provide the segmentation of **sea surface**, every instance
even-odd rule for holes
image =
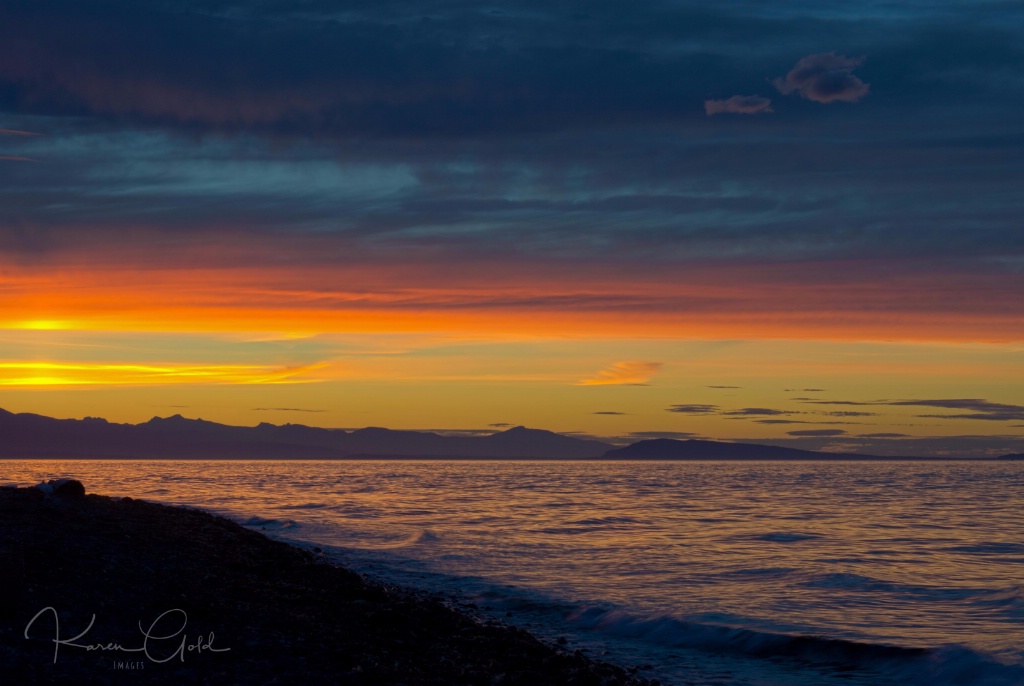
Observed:
[[[32,461],[0,461],[0,484],[30,485],[63,475],[81,479],[89,492],[201,507],[300,546],[321,546],[328,556],[366,575],[442,593],[487,614],[625,667],[640,666],[642,675],[670,684],[759,686],[922,685],[1016,686],[1024,683],[1024,463],[914,462],[800,462],[166,461]]]

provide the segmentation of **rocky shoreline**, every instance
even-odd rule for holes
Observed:
[[[199,510],[84,494],[67,485],[50,493],[38,488],[0,488],[0,669],[5,683],[268,685],[272,684],[435,685],[656,685],[622,669],[543,642],[523,630],[467,615],[437,596],[381,584],[323,560],[321,556],[265,537],[220,517]]]

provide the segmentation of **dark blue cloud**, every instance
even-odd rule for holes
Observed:
[[[671,50],[648,45],[659,33],[668,41],[667,29],[656,22],[658,15],[681,27],[691,18],[651,3],[643,21],[612,24],[621,16],[584,19],[553,5],[530,13],[487,13],[472,4],[452,4],[436,14],[414,4],[315,3],[287,8],[260,4],[223,5],[213,12],[206,4],[121,1],[82,3],[65,0],[10,2],[0,32],[0,107],[43,114],[99,116],[114,122],[187,129],[320,137],[390,136],[405,137],[498,135],[679,118],[701,106],[692,94],[707,72],[719,72],[725,59],[707,50]],[[696,17],[703,26],[729,23],[724,17]],[[678,40],[695,31],[691,25]]]
[[[832,3],[724,4],[638,0],[635,4],[511,1],[492,9],[468,2],[206,2],[6,0],[0,25],[0,128],[48,133],[32,139],[0,137],[6,183],[0,190],[0,249],[37,253],[66,241],[61,226],[81,236],[83,222],[127,231],[139,226],[182,233],[228,224],[249,230],[343,235],[350,255],[364,242],[411,250],[429,246],[470,254],[517,255],[650,262],[952,259],[957,269],[1007,270],[1000,258],[1024,255],[1021,185],[1024,181],[1024,89],[1024,22],[1013,7],[983,2],[937,9]],[[728,101],[737,93],[761,93],[803,58],[833,54],[842,62],[830,70],[872,85],[855,107],[826,107],[799,97],[776,97],[771,117],[706,117],[704,102]],[[891,269],[860,262],[863,278],[894,279]],[[838,79],[839,93],[853,93],[849,79]],[[866,56],[858,67],[838,55]],[[829,90],[819,78],[813,94]]]

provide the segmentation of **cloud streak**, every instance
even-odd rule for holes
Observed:
[[[836,429],[809,429],[807,430],[796,430],[787,432],[788,435],[796,437],[833,437],[846,435],[847,431]]]
[[[730,416],[751,416],[782,415],[793,414],[796,412],[769,408],[751,407],[735,410],[722,412],[723,415]]]
[[[598,373],[593,377],[580,381],[578,385],[586,386],[609,385],[646,385],[661,369],[664,364],[660,362],[626,361],[616,363]]]
[[[666,411],[674,413],[701,416],[706,415],[717,414],[719,409],[718,406],[709,404],[677,404],[665,409]]]
[[[0,362],[0,387],[13,387],[44,388],[86,386],[115,386],[239,384],[246,385],[285,384],[308,383],[318,381],[314,372],[326,366],[321,364],[287,367],[231,364],[207,365],[172,364],[161,365],[147,364],[117,364],[90,362]]]
[[[924,399],[857,401],[835,400],[802,400],[806,404],[864,406],[913,407],[926,407],[955,410],[970,410],[968,414],[924,414],[915,416],[924,418],[958,419],[992,421],[1015,421],[1024,419],[1024,406],[1004,403],[997,403],[982,399],[965,399]],[[824,415],[849,417],[856,416],[872,416],[877,413],[852,411],[824,412]]]
[[[750,96],[733,95],[729,98],[716,100],[712,99],[703,102],[707,117],[725,113],[742,114],[758,114],[773,113],[771,99],[756,95]]]
[[[1011,421],[1024,420],[1024,406],[1010,404],[996,403],[981,399],[939,399],[935,400],[914,400],[896,401],[887,403],[892,406],[920,406],[945,409],[964,410],[970,410],[969,414],[958,414],[946,415],[934,414],[916,415],[920,417],[951,419],[964,419],[990,421]]]

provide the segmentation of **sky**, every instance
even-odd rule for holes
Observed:
[[[136,422],[177,413],[232,424],[301,423],[319,426],[481,431],[521,425],[624,443],[651,437],[706,438],[880,454],[982,456],[1024,451],[1024,5],[1011,0],[791,1],[602,0],[408,1],[247,0],[0,0],[0,407],[12,411]]]

